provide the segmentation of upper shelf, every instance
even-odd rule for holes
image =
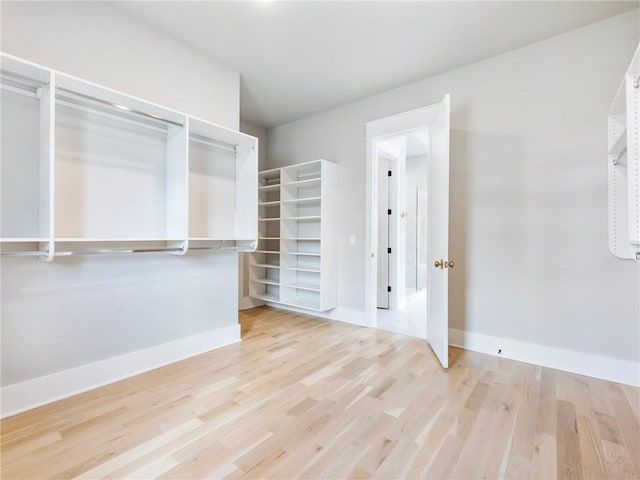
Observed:
[[[144,118],[151,123],[160,125],[167,124],[183,127],[186,122],[186,115],[150,102],[142,100],[124,93],[61,73],[55,72],[56,99],[70,100],[80,105],[96,108],[108,108],[113,112],[123,117],[131,116]]]
[[[212,140],[219,145],[237,149],[244,147],[247,148],[255,148],[257,145],[257,138],[247,134],[237,131],[190,116],[189,119],[189,133],[190,137],[202,137],[209,140]],[[257,167],[256,174],[257,176]]]
[[[293,182],[283,183],[284,188],[285,187],[308,187],[317,186],[321,184],[321,179],[319,178],[310,178],[312,179],[307,179],[292,181]]]

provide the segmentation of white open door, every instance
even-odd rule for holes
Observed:
[[[428,223],[427,232],[428,236],[427,249],[428,266],[427,271],[427,340],[444,368],[448,368],[448,269],[453,266],[448,257],[449,233],[449,149],[450,127],[450,98],[447,94],[439,106],[434,121],[430,124],[431,154],[428,170]]]

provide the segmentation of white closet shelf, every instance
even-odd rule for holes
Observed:
[[[264,268],[279,269],[280,267],[279,265],[275,264],[268,264],[256,263],[249,266],[259,268]]]
[[[293,241],[321,241],[321,238],[309,238],[295,237],[291,237],[289,238],[285,238],[282,240]]]
[[[51,239],[43,237],[30,237],[16,238],[6,237],[4,238],[0,238],[0,243],[24,243],[43,242],[47,242]]]
[[[94,107],[98,104],[110,106],[112,111],[125,115],[131,115],[146,116],[151,122],[160,123],[167,123],[181,126],[185,124],[186,115],[168,108],[146,101],[142,100],[118,91],[64,74],[56,72],[56,95],[71,96],[88,107]]]
[[[55,237],[54,240],[56,242],[66,243],[99,242],[124,242],[128,243],[133,242],[165,242],[184,241],[186,238],[160,238],[156,237],[146,238],[93,238],[71,237]]]
[[[246,242],[255,241],[255,239],[249,238],[240,238],[218,237],[188,237],[189,240],[196,241],[229,241]],[[169,241],[173,241],[175,240],[171,240]]]
[[[276,184],[274,185],[263,185],[258,187],[258,190],[262,192],[276,191],[280,189],[281,185],[280,184]]]
[[[280,253],[280,251],[274,251],[260,250],[256,250],[252,253],[269,254],[275,254],[279,255]]]
[[[321,273],[321,269],[317,269],[298,267],[284,267],[285,270],[302,272],[315,273]]]
[[[307,198],[303,198],[286,200],[282,203],[298,204],[317,203],[321,202],[321,197],[305,197]]]
[[[295,284],[283,284],[282,286],[287,288],[291,288],[299,290],[303,290],[316,292],[320,292],[320,286],[311,284],[297,283]]]
[[[280,205],[280,201],[268,201],[266,202],[259,202],[258,205],[262,207],[276,206]]]
[[[259,240],[278,240],[281,238],[279,237],[259,237]]]
[[[282,219],[278,218],[262,218],[257,221],[262,222],[275,221],[279,221]]]
[[[278,286],[281,284],[277,281],[268,279],[252,279],[251,281],[255,283]]]
[[[314,221],[321,220],[322,216],[302,216],[300,217],[290,217],[282,218],[283,221]]]
[[[253,297],[254,298],[269,302],[278,303],[279,303],[279,297],[276,295],[270,294],[266,294],[262,293],[264,294],[254,294]]]
[[[262,178],[279,178],[280,176],[280,168],[271,168],[273,169],[263,170],[259,172],[259,177]]]
[[[282,252],[283,254],[301,256],[311,256],[320,257],[321,255],[320,253],[302,252]]]
[[[288,301],[290,302],[278,302],[279,304],[287,306],[296,307],[317,311],[324,311],[320,307],[318,302],[304,301],[298,301],[294,302]],[[282,287],[285,288],[291,288],[289,287]]]
[[[285,187],[308,187],[317,186],[321,184],[321,178],[313,178],[311,179],[307,179],[294,181],[287,183],[283,183],[282,186]]]

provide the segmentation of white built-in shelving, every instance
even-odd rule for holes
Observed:
[[[608,135],[608,176],[609,220],[609,249],[616,257],[633,259],[640,261],[640,98],[640,46],[634,56],[611,106],[607,117]]]
[[[3,255],[34,255],[50,260],[56,256],[95,253],[167,252],[181,254],[193,249],[224,249],[253,250],[257,240],[257,139],[253,137],[9,55],[0,56],[2,97],[1,114],[1,205],[0,242]]]
[[[250,267],[250,296],[269,302],[276,302],[280,297],[280,211],[280,169],[273,169],[258,173],[258,248],[251,254]]]
[[[323,312],[335,308],[337,301],[336,274],[336,261],[333,226],[333,202],[337,180],[335,165],[325,160],[316,160],[310,162],[259,172],[259,245],[251,260],[250,296],[271,303]]]

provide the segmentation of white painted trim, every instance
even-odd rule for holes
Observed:
[[[619,359],[520,341],[449,328],[449,345],[469,350],[565,371],[629,385],[640,387],[640,362]],[[502,353],[498,354],[500,348]]]
[[[341,322],[364,327],[370,327],[367,323],[367,317],[366,312],[342,307],[336,307],[336,308],[326,312],[320,312],[292,306],[269,302],[267,305],[271,307],[306,314],[312,316]]]
[[[1,417],[9,416],[108,384],[218,348],[241,341],[239,323],[229,326],[209,331],[92,363],[3,387],[0,391],[1,407]]]

